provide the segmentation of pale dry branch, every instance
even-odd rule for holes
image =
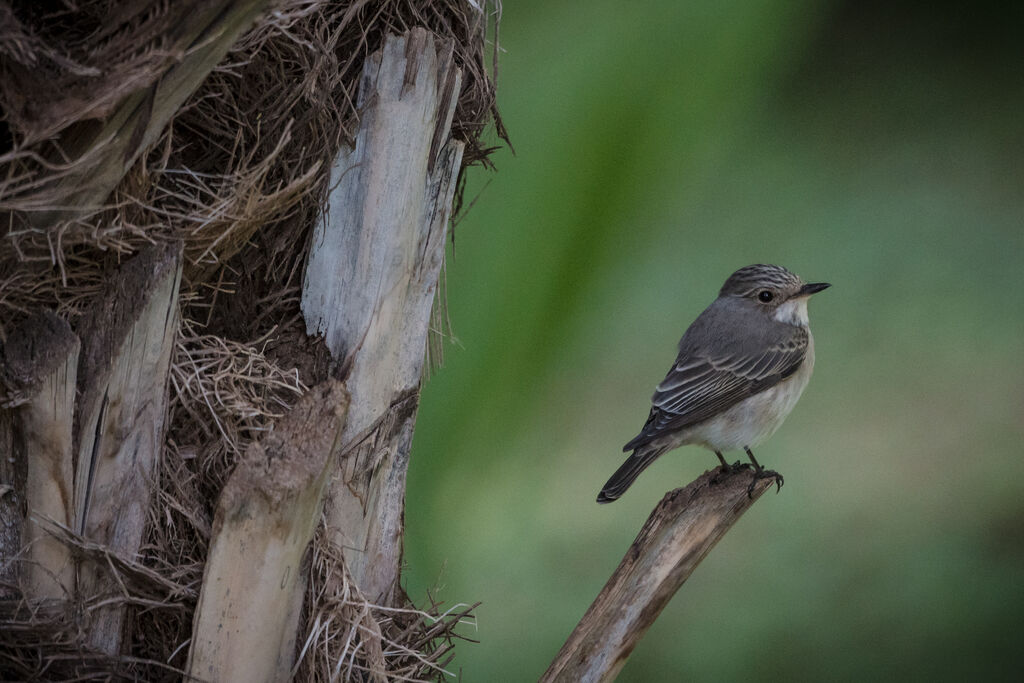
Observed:
[[[572,633],[542,678],[542,683],[579,681],[589,683],[611,681],[616,677],[634,648],[675,593],[714,546],[739,518],[774,482],[770,479],[755,480],[749,468],[725,476],[716,469],[706,473],[686,486],[669,492],[654,509],[619,565]]]

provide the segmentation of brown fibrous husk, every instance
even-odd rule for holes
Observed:
[[[66,206],[59,182],[77,169],[63,142],[72,134],[101,124],[129,94],[152,85],[183,55],[171,48],[180,18],[213,0],[189,0],[178,3],[83,0],[75,3],[0,1],[0,345],[25,316],[49,310],[76,327],[110,272],[145,245],[182,240],[185,256],[180,305],[181,328],[172,357],[167,435],[143,548],[138,558],[117,557],[62,528],[51,529],[80,555],[107,567],[119,593],[78,598],[59,607],[7,602],[0,617],[0,679],[181,680],[217,498],[240,453],[326,373],[330,359],[319,340],[307,338],[298,303],[309,234],[325,200],[331,161],[357,128],[356,94],[363,62],[388,36],[422,26],[453,45],[463,84],[453,123],[453,135],[467,144],[462,166],[489,165],[487,137],[506,139],[496,107],[494,75],[500,2],[468,0],[323,1],[278,0],[246,31],[100,205],[40,227],[33,215]],[[298,680],[431,680],[445,677],[458,627],[473,618],[470,605],[370,605],[347,576],[341,556],[321,527],[312,546],[296,674]],[[128,644],[119,658],[87,650],[78,626],[81,612],[111,599],[129,605]],[[442,331],[447,317],[437,305],[432,327]],[[432,358],[441,349],[433,339]]]

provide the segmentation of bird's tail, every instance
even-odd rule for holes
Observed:
[[[618,468],[603,487],[597,498],[598,503],[608,503],[617,500],[634,481],[644,469],[667,449],[648,446],[641,446]]]

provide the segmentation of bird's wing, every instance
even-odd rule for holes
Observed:
[[[733,349],[707,353],[682,352],[664,380],[659,384],[653,397],[651,413],[641,433],[624,447],[625,451],[632,450],[668,433],[710,418],[744,399],[767,389],[793,374],[804,360],[810,336],[805,328],[786,325],[792,329],[787,338],[772,345],[760,353],[752,354]]]

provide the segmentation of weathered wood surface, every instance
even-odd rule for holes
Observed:
[[[110,279],[107,291],[92,308],[78,332],[83,344],[78,373],[79,400],[76,439],[74,530],[89,540],[107,546],[114,552],[132,559],[139,549],[154,482],[154,475],[163,445],[169,363],[177,327],[177,302],[182,266],[182,244],[148,247],[123,265]],[[89,633],[90,644],[108,653],[118,652],[123,608],[115,605],[95,611]],[[105,567],[80,566],[79,591],[83,597],[117,590]]]
[[[63,525],[70,525],[73,511],[72,432],[76,374],[80,344],[68,324],[49,312],[32,315],[15,329],[7,340],[0,355],[0,374],[4,376],[6,407],[0,407],[0,474],[0,500],[13,504],[0,504],[0,528],[12,531],[0,541],[0,576],[13,587],[17,583],[20,595],[33,599],[68,599],[74,592],[75,567],[69,548],[42,529],[41,523],[49,519]]]
[[[297,590],[304,588],[302,562],[321,514],[324,492],[334,465],[349,402],[343,383],[330,379],[308,391],[282,419],[261,440],[252,444],[224,487],[218,504],[199,602],[195,614],[188,672],[195,679],[224,682],[252,683],[288,680],[292,668],[299,614],[295,607]]]
[[[464,145],[448,138],[462,75],[453,64],[451,44],[436,44],[432,35],[418,28],[402,37],[388,37],[382,50],[371,55],[365,64],[359,95],[360,124],[353,148],[343,150],[332,166],[331,192],[326,213],[315,231],[304,281],[302,308],[310,335],[323,335],[351,394],[352,402],[344,433],[341,466],[330,488],[327,522],[334,541],[345,549],[345,561],[355,582],[368,600],[386,602],[398,578],[402,549],[405,480],[423,370],[431,308],[444,255],[445,233]]]
[[[542,682],[602,682],[614,679],[637,644],[675,593],[714,546],[743,514],[773,483],[770,479],[758,480],[748,496],[753,473],[746,469],[726,476],[713,469],[682,488],[668,492],[651,514],[618,567],[580,621],[542,678]]]
[[[21,378],[24,383],[23,394],[13,400],[19,405],[8,409],[12,435],[7,451],[0,443],[0,457],[12,461],[24,471],[24,483],[20,493],[27,516],[22,527],[20,557],[23,594],[30,598],[70,598],[74,589],[75,568],[67,546],[43,531],[38,520],[49,519],[63,525],[70,525],[73,512],[72,430],[79,342],[66,323],[50,313],[42,313],[29,318],[13,332],[4,349],[4,374]]]
[[[269,5],[269,0],[213,0],[170,9],[182,14],[177,30],[166,48],[169,54],[180,55],[152,85],[128,94],[101,126],[73,126],[63,134],[60,145],[71,161],[70,171],[58,180],[53,192],[63,198],[62,208],[42,210],[31,215],[32,223],[38,227],[47,227],[57,220],[68,218],[99,208],[133,163],[158,137],[168,122],[243,33]]]

